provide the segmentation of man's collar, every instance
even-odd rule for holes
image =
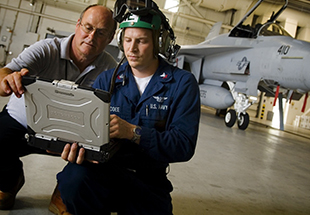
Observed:
[[[70,53],[71,45],[73,38],[75,34],[74,33],[70,35],[69,36],[62,39],[60,44],[60,48],[61,52],[60,54],[61,59],[71,60],[70,57]]]
[[[159,65],[154,75],[160,82],[169,82],[173,77],[172,70],[171,72],[171,67],[166,67],[169,65],[164,59],[159,56]],[[131,74],[132,74],[131,69],[127,61],[123,64],[122,64],[117,73],[117,77],[116,82],[123,82],[123,79],[130,76],[128,75]]]

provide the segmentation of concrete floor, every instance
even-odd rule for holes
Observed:
[[[200,130],[196,154],[189,162],[172,164],[169,175],[174,187],[172,194],[175,215],[199,215],[210,214],[214,215],[221,214],[272,215],[276,214],[287,215],[310,214],[310,129],[297,134],[287,131],[281,131],[252,121],[246,131],[239,130],[236,126],[229,128],[225,126],[222,118],[215,117],[213,111],[204,109],[201,116]],[[60,158],[40,155],[31,155],[23,158],[26,182],[17,197],[15,207],[9,211],[0,211],[0,215],[30,215],[43,214],[51,215],[47,208],[56,182],[55,175],[62,169],[65,164]]]

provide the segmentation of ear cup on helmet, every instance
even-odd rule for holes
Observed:
[[[116,35],[117,42],[119,49],[123,52],[124,52],[123,43],[122,39],[123,41],[123,33],[124,29],[119,29]]]
[[[166,56],[166,58],[169,53],[169,51],[171,43],[171,38],[169,32],[166,30],[161,30],[159,37],[159,53],[160,53],[165,56]]]

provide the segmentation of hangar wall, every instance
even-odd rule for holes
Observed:
[[[52,33],[47,29],[63,32],[74,32],[76,20],[78,19],[80,13],[64,10],[66,9],[56,8],[52,6],[46,5],[41,2],[36,2],[34,6],[30,5],[29,1],[19,0],[8,0],[6,6],[1,3],[0,14],[1,21],[0,38],[0,43],[6,46],[8,52],[11,52],[7,57],[6,62],[9,62],[12,58],[17,56],[24,48],[45,37],[47,33]]]
[[[300,100],[296,100],[288,101],[284,97],[282,102],[283,110],[283,116],[284,124],[287,125],[305,128],[310,130],[310,100],[308,97],[306,104],[306,108],[304,112],[302,112],[302,107],[303,107],[306,95],[303,95]],[[277,99],[275,106],[273,106],[274,102],[274,97],[269,97],[263,96],[259,107],[258,119],[266,122],[266,124],[270,124],[274,127],[280,128],[279,102]],[[256,104],[251,107],[252,112],[250,112],[250,117],[255,117],[256,113],[256,109],[259,104]],[[307,120],[307,122],[304,121]]]

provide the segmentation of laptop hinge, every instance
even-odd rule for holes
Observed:
[[[87,149],[94,151],[98,151],[99,152],[100,151],[100,147],[95,146],[86,144],[84,143],[78,143],[79,146],[84,148]]]
[[[36,135],[35,133],[35,137],[41,139],[47,140],[50,141],[54,140],[55,142],[57,139],[57,137],[50,136],[43,134],[41,134],[37,133]]]
[[[78,88],[78,84],[77,84],[74,82],[66,80],[55,80],[51,83],[57,87],[67,89],[76,89]]]

